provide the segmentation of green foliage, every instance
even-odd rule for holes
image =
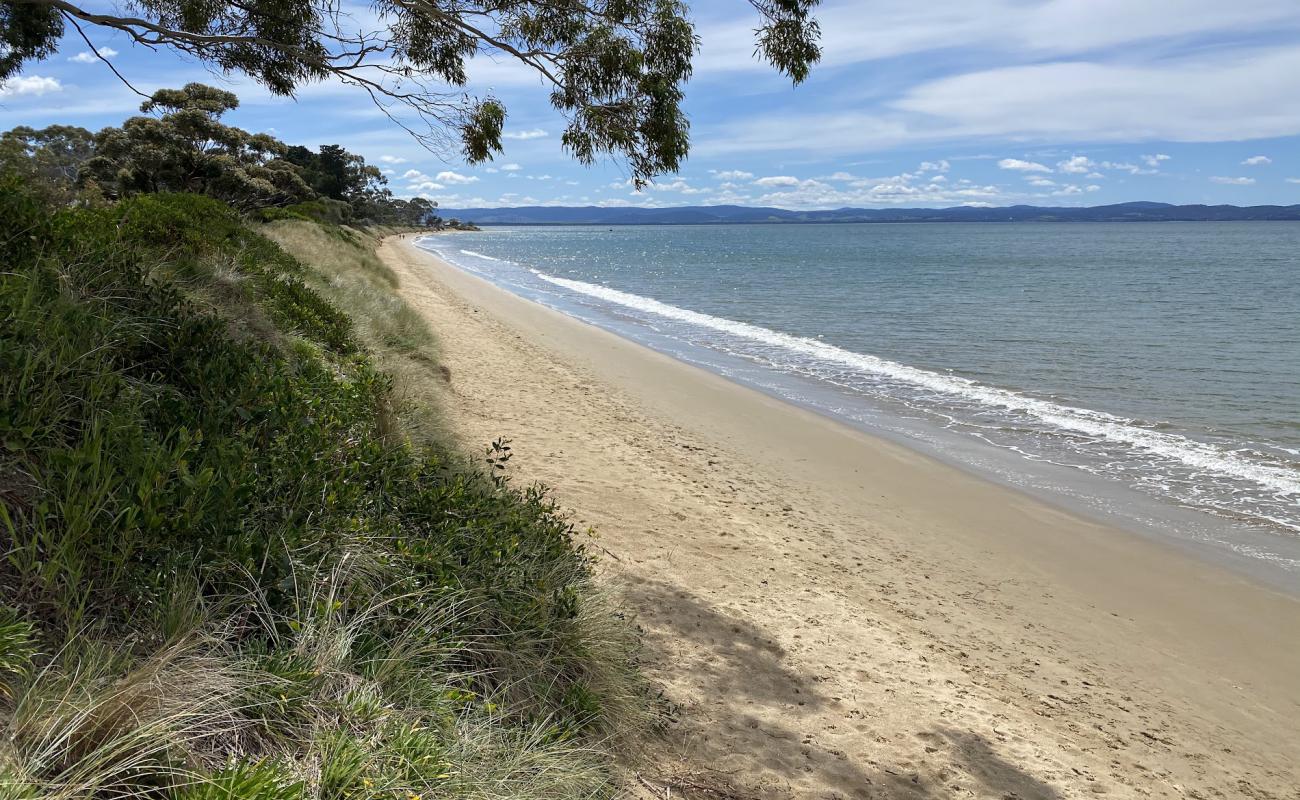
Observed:
[[[283,767],[269,761],[257,761],[230,766],[185,787],[175,794],[175,800],[301,800],[305,795],[304,782],[286,773]]]
[[[21,126],[0,135],[0,172],[21,176],[31,189],[53,205],[101,205],[108,200],[165,192],[199,193],[216,198],[265,221],[304,219],[339,224],[437,225],[436,203],[424,198],[394,199],[380,170],[337,145],[324,145],[317,154],[303,147],[290,147],[265,133],[251,133],[220,121],[225,113],[239,106],[234,93],[192,82],[181,89],[159,89],[141,105],[142,112],[158,116],[137,116],[93,134],[83,128],[55,125],[39,130]]]
[[[57,204],[68,204],[82,196],[95,194],[94,190],[87,192],[82,177],[82,166],[94,153],[94,135],[88,130],[74,126],[52,125],[39,130],[22,125],[0,135],[0,172],[10,172],[21,176],[32,189],[42,192],[48,201]]]
[[[109,207],[52,209],[7,177],[0,191],[0,477],[0,775],[20,798],[29,786],[60,786],[65,797],[151,795],[182,800],[302,797],[318,774],[322,796],[406,799],[409,793],[545,797],[589,796],[608,787],[608,767],[592,757],[595,740],[637,718],[626,699],[635,683],[630,650],[605,647],[614,614],[589,601],[589,560],[565,519],[540,487],[512,488],[505,477],[506,444],[490,451],[492,476],[442,448],[411,445],[384,429],[392,382],[376,368],[349,319],[311,288],[325,279],[241,223],[235,211],[207,196],[179,194],[138,195]],[[364,237],[321,227],[322,246],[352,253],[336,263],[364,272]],[[367,280],[376,291],[389,284],[377,270]]]
[[[5,696],[5,684],[16,675],[31,669],[36,654],[35,641],[35,627],[31,622],[21,619],[15,610],[0,605],[0,697]]]
[[[140,106],[143,113],[158,113],[157,117],[136,116],[125,121],[121,128],[106,128],[95,135],[94,155],[85,162],[84,171],[111,197],[123,197],[143,192],[193,192],[207,194],[246,210],[308,200],[314,195],[293,164],[281,158],[288,146],[266,134],[253,134],[220,122],[221,116],[239,105],[234,93],[192,82],[181,89],[160,89]]]
[[[56,51],[58,42],[64,31],[64,21],[57,9],[52,6],[6,2],[0,4],[0,80],[6,79],[19,72],[27,60],[47,58]]]
[[[688,151],[688,126],[681,103],[698,42],[683,0],[595,0],[591,2],[539,3],[528,0],[476,0],[452,5],[380,0],[373,7],[379,30],[358,32],[348,9],[328,0],[262,0],[256,3],[227,3],[204,0],[150,0],[131,7],[140,17],[93,13],[71,2],[59,3],[61,14],[84,25],[108,27],[158,46],[171,47],[225,71],[243,71],[279,95],[292,95],[299,86],[332,77],[363,90],[389,116],[427,145],[444,150],[460,149],[472,164],[499,154],[507,109],[498,99],[464,94],[467,60],[482,52],[514,59],[537,75],[553,106],[569,119],[562,143],[583,164],[606,154],[627,162],[636,185],[678,168]],[[811,15],[819,0],[749,0],[758,13],[757,53],[798,84],[820,56],[818,27]],[[0,34],[10,46],[0,63],[0,70],[14,71],[25,60],[49,56],[62,29],[62,19],[37,0],[36,5],[6,3],[0,19]],[[403,110],[419,124],[399,120]]]
[[[345,202],[326,198],[303,202],[283,207],[273,207],[261,209],[257,215],[264,223],[284,220],[298,220],[336,225],[341,225],[351,220],[352,214],[352,207]]]

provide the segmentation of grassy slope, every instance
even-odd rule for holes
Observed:
[[[109,208],[49,211],[11,182],[0,187],[0,588],[0,797],[347,798],[602,796],[611,790],[607,745],[648,718],[625,623],[590,584],[588,557],[540,488],[516,489],[439,446],[436,427],[408,425],[428,416],[428,388],[436,371],[429,334],[393,293],[394,279],[374,257],[367,234],[301,221],[280,221],[264,229],[311,265],[306,266],[213,201],[193,196],[145,196]],[[398,403],[387,369],[406,374],[412,391]]]

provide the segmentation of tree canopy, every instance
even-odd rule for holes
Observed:
[[[192,82],[181,89],[159,89],[140,106],[143,114],[94,133],[79,127],[56,125],[39,130],[24,126],[0,134],[0,171],[16,173],[36,192],[57,206],[111,201],[142,193],[185,192],[214,196],[245,212],[298,205],[298,212],[335,222],[368,221],[416,225],[437,224],[436,203],[426,198],[394,199],[380,170],[339,145],[323,145],[316,153],[300,146],[290,146],[268,134],[249,132],[222,122],[222,115],[238,106],[238,98],[231,92]]]
[[[277,94],[290,95],[304,84],[331,78],[358,88],[428,147],[446,152],[457,148],[473,164],[499,154],[507,110],[499,98],[467,95],[467,62],[478,53],[508,57],[534,71],[549,89],[550,102],[568,121],[561,142],[583,164],[608,155],[626,162],[637,185],[678,168],[688,149],[688,122],[680,106],[698,41],[682,0],[376,0],[368,9],[348,7],[333,0],[123,0],[121,13],[98,13],[68,0],[1,0],[0,5],[0,80],[16,73],[26,62],[50,56],[69,25],[89,43],[88,29],[120,30],[141,46],[178,50],[225,72],[244,72]],[[820,0],[748,0],[758,14],[755,52],[796,83],[803,80],[820,55],[818,25],[811,14]]]

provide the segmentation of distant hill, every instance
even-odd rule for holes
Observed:
[[[1178,205],[1150,202],[1131,202],[1094,207],[1043,207],[1023,205],[989,208],[968,207],[864,209],[860,208],[802,211],[774,208],[725,205],[657,208],[599,207],[542,207],[439,209],[440,216],[471,221],[480,225],[613,225],[646,224],[682,225],[703,224],[962,222],[1095,222],[1300,220],[1300,205],[1280,206]]]

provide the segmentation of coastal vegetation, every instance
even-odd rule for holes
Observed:
[[[265,184],[301,190],[311,179],[256,159],[241,164],[229,151],[244,133],[230,130],[218,158],[248,182],[201,169],[193,182],[181,171],[190,152],[180,146],[139,184],[128,167],[105,180],[89,155],[71,172],[58,154],[99,153],[94,141],[63,130],[16,134],[42,146],[8,151],[0,198],[0,554],[0,796],[18,799],[152,796],[188,800],[251,798],[573,797],[602,795],[613,789],[612,747],[649,725],[653,709],[636,670],[634,637],[617,606],[593,583],[587,548],[541,487],[514,487],[507,478],[510,446],[498,440],[480,457],[458,451],[436,425],[437,343],[394,293],[396,281],[372,253],[387,227],[352,228],[319,220],[346,201],[305,200],[269,222],[242,200],[266,199]],[[190,105],[200,92],[189,87],[168,97]]]
[[[215,198],[242,212],[258,212],[262,219],[288,218],[311,219],[332,223],[391,224],[438,227],[444,223],[435,213],[436,203],[426,198],[394,198],[381,171],[338,145],[323,145],[316,153],[302,146],[291,147],[265,133],[252,133],[222,122],[223,115],[239,107],[234,93],[192,82],[181,89],[159,89],[141,104],[141,114],[95,133],[77,126],[55,125],[40,129],[21,126],[0,135],[0,168],[21,178],[52,205],[97,205],[143,194],[187,192]]]

